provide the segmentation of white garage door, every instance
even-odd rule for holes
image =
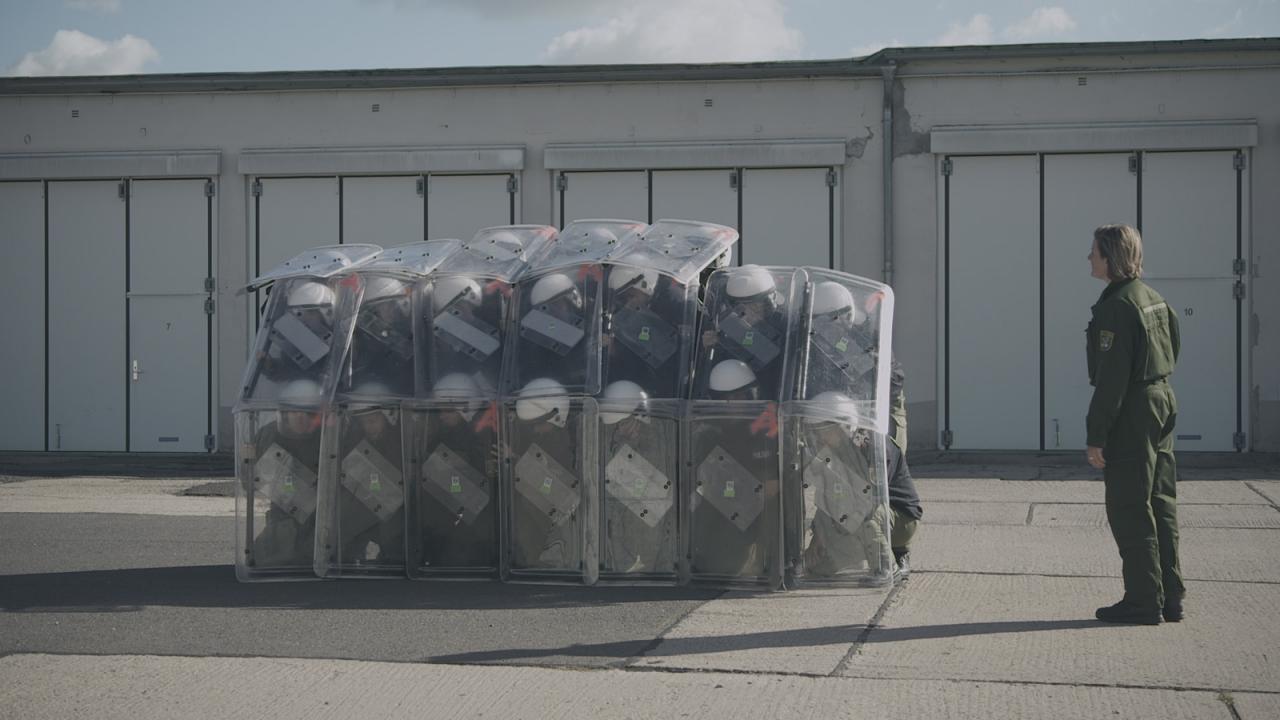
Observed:
[[[254,238],[250,277],[255,277],[311,247],[338,244],[340,236],[338,177],[317,178],[261,178],[256,181],[253,208]],[[265,294],[255,292],[254,331],[265,302]]]
[[[419,190],[421,176],[392,176],[388,177],[345,177],[341,179],[342,211],[341,243],[369,243],[390,247],[424,239],[424,202]]]
[[[1234,296],[1237,225],[1237,175],[1234,152],[1145,153],[1143,157],[1142,218],[1145,280],[1179,311],[1183,349],[1172,381],[1179,406],[1175,446],[1181,450],[1232,451],[1240,399],[1236,368],[1239,339],[1237,333],[1237,304]]]
[[[132,180],[129,205],[129,426],[128,449],[132,451],[205,452],[205,435],[210,432],[210,316],[205,312],[206,277],[211,277],[210,258],[212,198],[206,195],[207,180]]]
[[[682,219],[716,223],[737,229],[738,223],[738,194],[736,188],[737,171],[728,169],[682,171],[668,170],[652,172],[652,222],[662,219]],[[736,246],[731,262],[736,262]]]
[[[49,182],[48,187],[48,271],[49,283],[47,444],[51,451],[122,451],[126,449],[126,311],[125,307],[126,205],[117,180]]]
[[[561,227],[570,222],[586,218],[611,218],[649,222],[648,172],[642,170],[617,172],[565,172],[558,175],[557,183],[560,189],[557,216]]]
[[[1091,307],[1107,284],[1090,276],[1089,254],[1094,228],[1107,223],[1137,223],[1137,173],[1130,171],[1130,153],[1110,154],[1048,155],[1044,157],[1044,375],[1045,381],[1044,448],[1050,450],[1083,449],[1085,445],[1085,418],[1093,389],[1089,386],[1085,349],[1085,330],[1091,317]]]
[[[829,267],[833,265],[833,231],[838,225],[833,198],[833,189],[828,183],[829,171],[825,168],[804,168],[800,169],[746,169],[742,171],[741,189],[742,201],[741,238],[739,244],[741,262],[754,264]]]
[[[952,449],[1038,449],[1040,444],[1040,333],[1039,162],[1037,156],[952,157],[952,174],[947,178],[948,218],[945,230],[944,365],[947,393],[944,403],[944,429],[950,428]]]
[[[516,223],[517,194],[514,185],[514,176],[509,174],[487,175],[437,175],[428,177],[428,222],[430,239],[451,238],[469,240],[479,229]]]
[[[0,450],[44,450],[45,327],[44,190],[42,182],[0,182],[0,240],[4,261],[0,263],[0,307],[5,309],[0,316],[0,364],[5,375],[5,402],[0,404]]]

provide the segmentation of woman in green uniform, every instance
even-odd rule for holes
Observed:
[[[1184,588],[1179,567],[1173,432],[1176,418],[1176,398],[1166,378],[1172,373],[1180,350],[1179,326],[1174,312],[1157,292],[1138,279],[1142,269],[1142,243],[1140,233],[1130,225],[1105,225],[1095,229],[1090,259],[1092,276],[1109,282],[1093,309],[1087,333],[1088,372],[1094,390],[1087,417],[1087,460],[1104,473],[1107,518],[1121,557],[1125,594],[1120,603],[1097,609],[1096,618],[1108,622],[1147,624],[1182,620]]]

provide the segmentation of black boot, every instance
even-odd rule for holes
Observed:
[[[1121,601],[1113,605],[1096,609],[1095,617],[1100,621],[1112,623],[1150,625],[1159,625],[1161,621],[1161,612],[1154,610],[1147,610],[1122,599]]]
[[[1168,622],[1180,622],[1185,616],[1183,605],[1183,595],[1175,595],[1167,596],[1162,612],[1164,620]]]

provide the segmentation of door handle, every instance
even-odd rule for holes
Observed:
[[[136,359],[132,361],[131,372],[132,380],[136,382],[140,379],[140,375],[142,372],[139,367],[139,363]]]

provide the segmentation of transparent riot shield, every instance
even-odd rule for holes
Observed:
[[[852,400],[861,423],[882,433],[888,431],[893,306],[894,298],[892,289],[883,284],[859,277],[826,269],[804,268],[805,296],[800,347],[801,366],[795,399],[807,402],[835,393]]]
[[[560,582],[594,584],[598,576],[598,471],[595,442],[597,423],[595,402],[590,398],[559,396],[529,396],[505,404],[502,479],[504,514],[501,540],[503,577],[514,582]]]
[[[406,420],[404,434],[409,475],[407,500],[408,572],[412,578],[473,578],[496,577],[499,569],[498,535],[499,503],[498,411],[496,401],[460,400],[416,401],[405,405]]]
[[[892,580],[893,560],[889,534],[890,526],[884,436],[864,427],[857,427],[835,407],[829,415],[784,415],[785,438],[784,489],[786,585],[791,588],[807,585],[884,585]]]
[[[277,404],[290,387],[299,382],[313,384],[319,397],[330,398],[336,384],[340,357],[350,337],[356,309],[360,299],[362,284],[354,275],[324,279],[308,277],[288,278],[277,281],[271,288],[268,304],[255,343],[255,350],[246,368],[239,403],[240,407],[265,407]]]
[[[317,504],[315,573],[322,577],[405,577],[405,493],[399,404],[385,401],[378,404],[348,401],[337,401],[324,431]]]
[[[795,297],[797,271],[791,268],[776,268],[748,265],[716,271],[710,275],[706,292],[704,313],[701,319],[696,382],[693,392],[694,399],[715,399],[717,391],[709,382],[714,368],[725,360],[735,360],[744,364],[750,371],[757,391],[755,400],[785,400],[793,390],[796,361],[793,357],[798,314]]]
[[[776,589],[782,585],[782,500],[780,490],[780,443],[776,403],[699,401],[690,405],[684,429],[682,476],[683,496],[686,501],[683,579],[695,584]]]
[[[602,480],[599,553],[601,583],[626,584],[656,583],[673,585],[677,579],[678,541],[679,405],[677,401],[646,400],[642,402],[604,398],[599,401],[599,461]]]
[[[544,247],[556,238],[556,230],[548,226],[504,226],[484,229],[439,265],[415,296],[416,397],[427,399],[434,396],[433,387],[443,378],[460,373],[468,374],[485,395],[496,397],[499,391],[513,282],[525,272],[531,256],[542,253]]]
[[[512,322],[507,332],[504,365],[505,394],[516,395],[532,378],[551,378],[560,383],[568,393],[590,395],[599,392],[599,357],[601,317],[599,305],[603,277],[600,264],[563,267],[541,275],[531,270],[515,288]]]
[[[317,403],[316,407],[293,406],[276,409],[242,410],[235,414],[237,490],[236,573],[240,581],[300,579],[314,579],[313,560],[323,417]]]
[[[557,237],[541,246],[529,261],[534,272],[542,273],[558,268],[573,267],[599,263],[618,247],[646,230],[646,224],[638,221],[614,219],[582,219],[571,222],[558,232]]]

